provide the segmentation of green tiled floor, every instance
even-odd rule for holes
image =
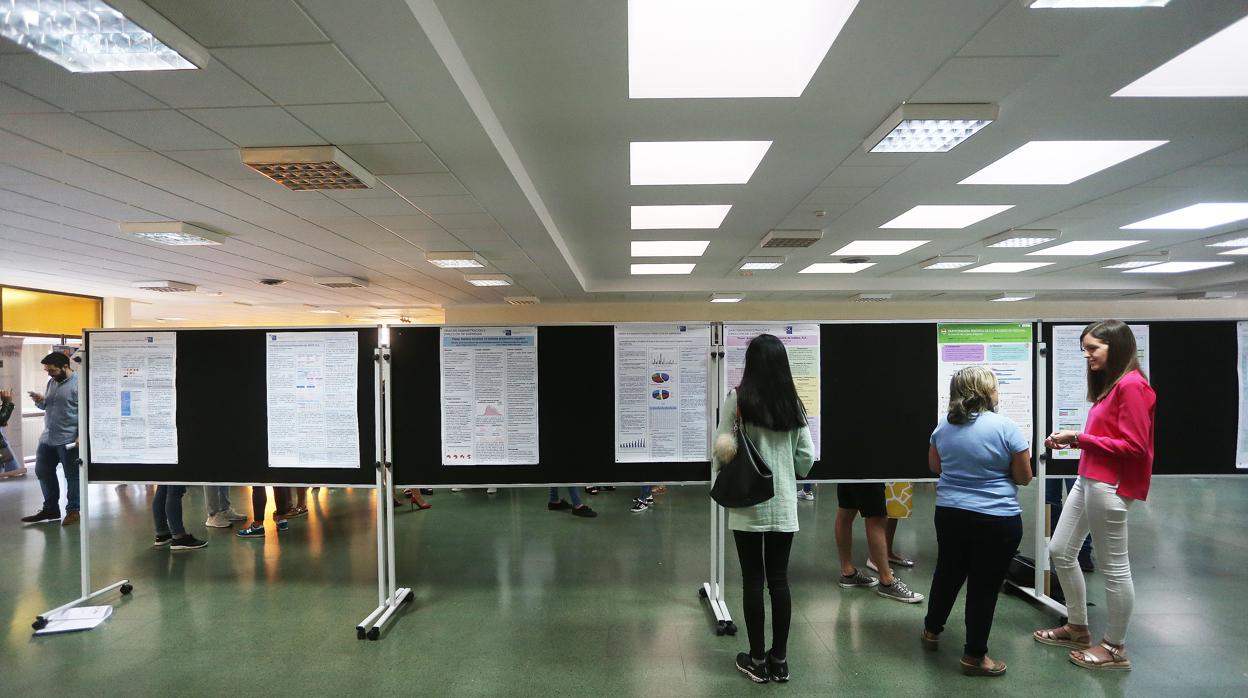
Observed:
[[[834,490],[825,485],[814,503],[800,503],[801,526],[790,567],[795,610],[789,652],[794,678],[790,685],[756,687],[732,670],[732,657],[745,646],[745,637],[717,637],[695,590],[708,574],[708,503],[704,488],[674,488],[641,516],[627,511],[632,490],[585,497],[602,515],[593,521],[544,510],[545,490],[438,492],[429,511],[400,510],[397,516],[398,579],[417,595],[379,642],[356,641],[353,626],[376,605],[374,517],[368,490],[320,491],[310,513],[279,538],[238,540],[228,531],[203,528],[203,497],[195,487],[186,501],[190,530],[211,542],[203,551],[180,553],[150,549],[149,488],[93,486],[93,574],[97,587],[126,575],[136,587],[101,628],[86,634],[32,638],[29,623],[37,613],[77,597],[79,528],[19,525],[17,518],[38,508],[38,485],[30,478],[0,485],[0,561],[6,583],[0,587],[0,695],[319,695],[413,693],[432,695],[725,696],[778,690],[790,695],[1248,695],[1247,635],[1241,598],[1248,586],[1248,480],[1158,480],[1149,501],[1133,510],[1131,531],[1138,606],[1129,641],[1135,672],[1103,676],[1072,666],[1062,650],[1035,645],[1028,634],[1054,618],[1016,598],[1001,598],[990,648],[1011,667],[1003,680],[962,678],[957,669],[962,629],[952,622],[940,654],[922,652],[916,638],[925,606],[907,606],[835,585]],[[914,519],[901,525],[897,547],[921,561],[905,578],[926,593],[934,560],[931,488],[920,486]],[[741,622],[735,554],[728,553],[730,607]],[[1100,626],[1103,591],[1092,575],[1093,625]],[[235,508],[247,507],[246,488],[234,489]],[[866,558],[860,525],[856,549]]]

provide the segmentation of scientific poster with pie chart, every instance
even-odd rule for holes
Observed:
[[[945,417],[950,399],[950,380],[956,372],[968,366],[981,365],[990,369],[997,378],[999,402],[997,412],[1015,422],[1030,443],[1033,435],[1033,327],[1031,323],[939,323],[937,329],[938,399],[937,423]]]
[[[815,449],[815,458],[819,460],[821,453],[821,416],[820,329],[817,323],[765,323],[737,324],[725,323],[723,327],[724,339],[726,381],[724,387],[724,394],[739,385],[744,371],[746,350],[751,340],[764,333],[776,336],[786,347],[791,371],[798,395],[806,409],[808,422]]]
[[[707,405],[709,358],[711,342],[710,324],[689,324],[653,325],[615,325],[615,350],[616,462],[698,462],[708,460],[709,427]]]
[[[448,466],[497,465],[531,465],[539,462],[537,327],[442,327],[440,332],[441,421],[442,464]]]

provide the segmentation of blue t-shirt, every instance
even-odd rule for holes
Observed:
[[[963,509],[995,516],[1012,516],[1022,514],[1017,499],[1017,486],[1010,477],[1010,463],[1013,455],[1028,449],[1028,442],[1017,425],[1010,419],[993,412],[982,412],[965,424],[953,425],[944,416],[930,438],[941,459],[941,472],[938,483],[936,505]]]

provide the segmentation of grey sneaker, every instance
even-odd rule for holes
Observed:
[[[869,588],[874,587],[878,584],[878,580],[866,574],[860,570],[856,569],[854,574],[846,576],[844,575],[840,576],[838,584],[842,588],[856,588],[854,587]]]
[[[925,597],[923,594],[911,590],[900,578],[894,577],[894,583],[890,585],[877,584],[877,594],[881,596],[905,603],[918,603],[923,601]]]

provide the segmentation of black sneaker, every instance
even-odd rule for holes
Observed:
[[[207,542],[202,540],[196,539],[193,535],[187,534],[181,537],[172,539],[170,546],[172,550],[190,550],[202,548],[206,546]]]
[[[61,517],[59,511],[47,511],[42,509],[32,515],[20,518],[22,523],[36,523],[52,521],[59,521]]]
[[[767,658],[767,664],[769,676],[772,681],[783,683],[789,681],[790,674],[786,659],[776,659],[772,653],[768,651]]]
[[[575,516],[591,518],[599,516],[598,514],[587,505],[580,505],[582,506],[572,508],[572,514]]]
[[[587,493],[591,495],[596,495],[600,493],[600,488],[596,486],[588,486],[584,488]]]
[[[152,547],[156,548],[163,547],[170,544],[172,540],[172,536],[168,534],[156,534]]]
[[[559,501],[555,502],[548,502],[548,510],[557,511],[570,509],[572,505],[565,500],[560,499]]]
[[[755,664],[748,652],[742,652],[737,654],[735,663],[738,670],[749,678],[753,682],[761,684],[769,681],[768,667],[766,661]]]

